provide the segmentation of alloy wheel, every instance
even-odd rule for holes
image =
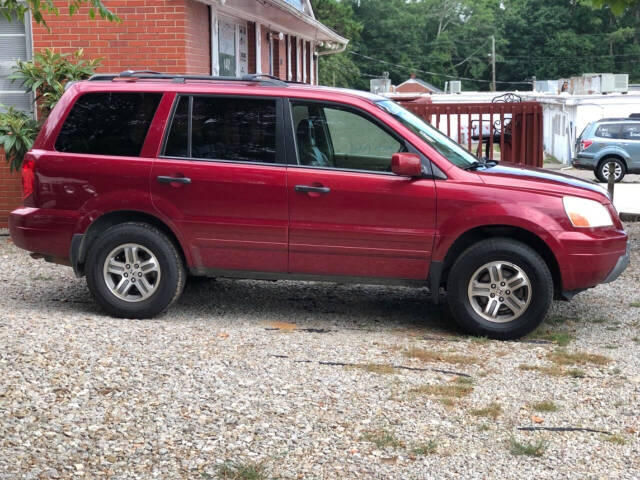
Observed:
[[[503,323],[512,321],[523,315],[529,306],[532,296],[531,282],[524,270],[512,263],[501,261],[494,261],[481,266],[471,277],[468,288],[468,298],[475,313],[487,321],[498,323]]]
[[[145,300],[153,295],[160,285],[161,273],[159,262],[154,254],[144,246],[132,243],[127,243],[114,248],[106,257],[103,269],[104,280],[111,293],[120,299],[129,302],[139,302]]]

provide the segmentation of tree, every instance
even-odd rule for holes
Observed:
[[[54,0],[0,0],[0,11],[9,22],[14,18],[23,19],[27,11],[31,10],[31,15],[36,22],[46,26],[46,22],[43,15],[46,14],[60,15],[59,8],[55,5]],[[111,21],[119,21],[119,18],[107,8],[101,0],[67,0],[67,12],[71,16],[78,12],[81,7],[88,7],[88,14],[91,19],[95,18],[96,13],[102,18]]]
[[[312,6],[317,19],[344,37],[350,40],[349,48],[360,40],[360,34],[362,30],[362,24],[355,20],[353,9],[349,3],[335,0],[312,0]],[[348,52],[319,56],[319,84],[347,87],[352,86],[359,80],[360,72],[352,57]]]

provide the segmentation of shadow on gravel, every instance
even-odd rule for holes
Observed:
[[[169,311],[157,319],[164,322],[183,321],[205,321],[252,325],[265,325],[269,322],[280,321],[295,323],[298,330],[313,333],[317,330],[409,330],[412,334],[438,337],[461,334],[444,305],[434,306],[427,300],[428,290],[404,287],[334,284],[330,283],[281,281],[277,282],[242,280],[190,278],[180,299]],[[51,314],[105,315],[89,294],[84,280],[70,279],[60,282],[38,282],[29,289],[14,298],[24,303],[45,303]]]
[[[190,279],[181,298],[168,314],[178,313],[187,317],[217,316],[238,316],[237,322],[254,323],[258,321],[288,321],[296,324],[299,330],[332,329],[410,329],[426,335],[437,331],[441,334],[458,334],[457,327],[444,306],[433,306],[427,299],[428,291],[424,289],[401,287],[282,281],[277,282],[217,279]]]

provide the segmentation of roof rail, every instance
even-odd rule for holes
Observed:
[[[256,82],[262,85],[273,86],[287,86],[288,83],[276,77],[265,74],[248,74],[241,77],[223,76],[193,75],[169,74],[146,70],[135,71],[133,70],[126,70],[118,74],[96,74],[87,79],[90,81],[111,81],[119,78],[128,79],[161,79],[170,80],[174,83],[184,83],[188,80],[231,81],[246,82]]]

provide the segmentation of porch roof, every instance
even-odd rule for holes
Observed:
[[[300,10],[293,5],[284,0],[195,0],[214,6],[222,13],[227,13],[241,18],[260,23],[274,30],[280,31],[302,37],[308,40],[312,40],[334,44],[336,48],[345,46],[349,41],[317,20],[313,16]]]

